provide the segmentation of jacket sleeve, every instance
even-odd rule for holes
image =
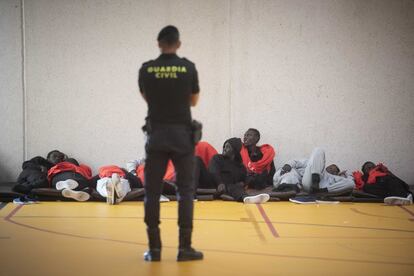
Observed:
[[[293,159],[295,160],[290,160],[287,164],[291,166],[293,170],[294,169],[297,169],[306,168],[308,161],[307,159]]]
[[[362,189],[364,185],[364,181],[362,179],[362,173],[359,171],[354,171],[353,174],[355,184],[355,188],[359,190],[363,190]]]

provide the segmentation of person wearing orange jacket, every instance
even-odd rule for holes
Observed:
[[[384,199],[384,203],[390,205],[408,205],[413,203],[413,196],[409,189],[409,186],[402,180],[393,174],[384,164],[380,163],[376,165],[371,161],[367,161],[362,166],[361,171],[356,171],[352,173],[356,184],[356,189],[365,191],[364,192],[376,195]]]
[[[260,190],[273,185],[273,177],[276,171],[273,159],[274,159],[276,154],[274,148],[268,144],[264,144],[260,146],[257,145],[260,139],[260,133],[257,129],[249,128],[245,133],[243,139],[243,144],[240,152],[242,159],[244,165],[247,171],[246,182],[249,188]]]

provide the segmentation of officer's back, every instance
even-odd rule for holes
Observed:
[[[199,92],[197,76],[194,64],[187,59],[178,57],[176,54],[161,54],[157,59],[144,63],[140,71],[139,85],[141,91],[145,91],[145,96],[148,103],[148,118],[152,124],[191,124],[190,98],[192,93]]]

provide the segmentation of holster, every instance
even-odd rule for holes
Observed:
[[[202,136],[202,123],[196,120],[193,120],[191,124],[191,128],[192,132],[193,143],[196,144],[201,140]]]

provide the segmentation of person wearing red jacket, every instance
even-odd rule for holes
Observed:
[[[384,203],[391,205],[408,205],[413,203],[413,196],[409,189],[409,186],[402,180],[393,174],[384,164],[380,163],[376,165],[371,161],[367,161],[362,166],[361,171],[356,171],[352,173],[356,184],[356,189],[384,198]]]
[[[273,185],[273,177],[276,171],[275,166],[273,160],[276,154],[274,148],[268,144],[264,144],[260,146],[257,145],[260,139],[260,133],[257,129],[249,128],[244,135],[242,148],[240,152],[242,159],[244,165],[247,171],[246,182],[249,188],[260,190]]]
[[[129,193],[135,188],[143,188],[142,183],[138,177],[128,172],[124,169],[118,166],[114,165],[100,166],[98,175],[94,176],[91,181],[91,187],[96,189],[96,190],[102,197],[106,198],[106,202],[111,205],[119,203],[123,200],[125,196]]]
[[[69,158],[64,161],[58,163],[48,170],[48,174],[47,176],[50,186],[57,189],[62,191],[62,196],[67,198],[71,198],[80,201],[85,201],[89,200],[90,196],[87,192],[82,191],[90,186],[90,180],[92,177],[92,172],[90,167],[83,164],[79,164],[74,158]]]

